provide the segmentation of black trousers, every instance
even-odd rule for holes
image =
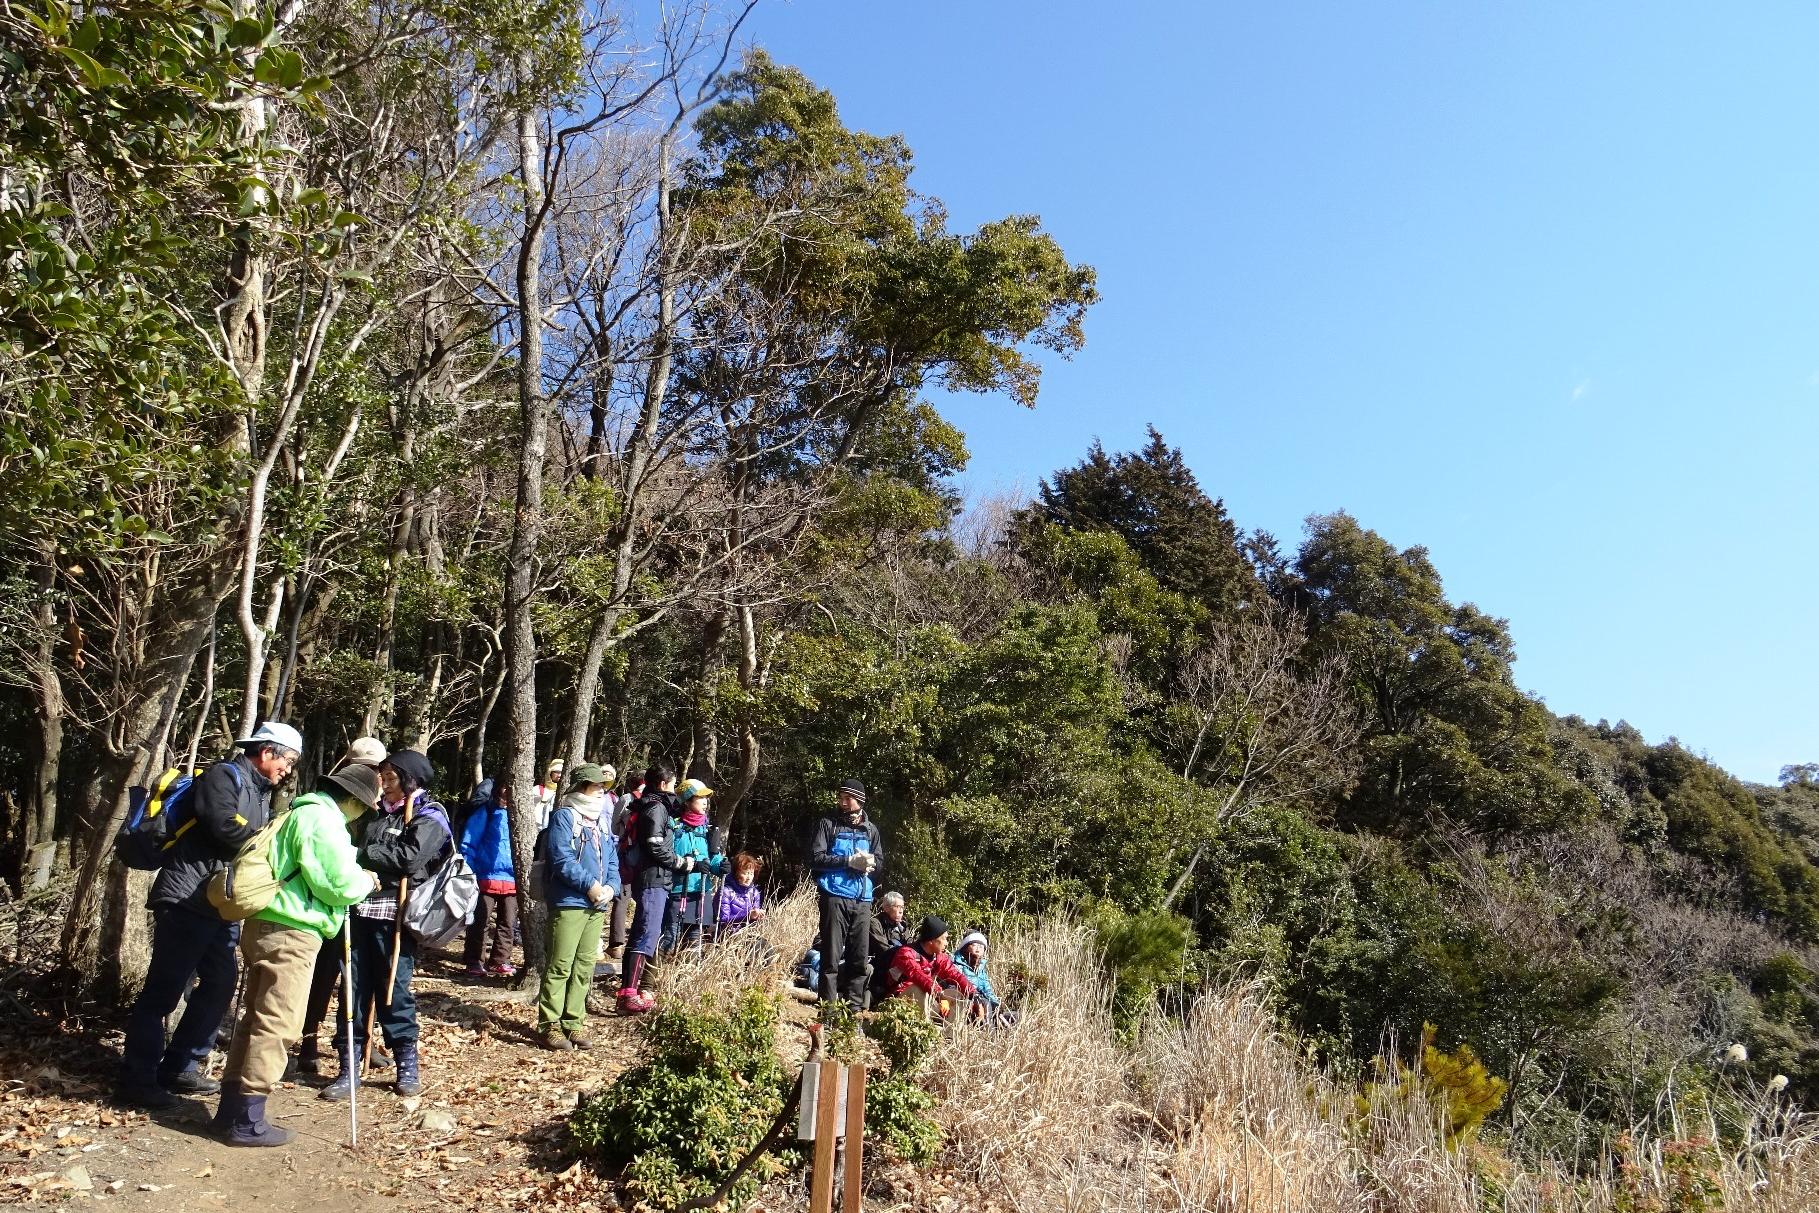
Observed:
[[[238,976],[237,949],[240,925],[225,923],[215,916],[173,906],[155,908],[152,950],[147,976],[127,1022],[123,1054],[123,1084],[145,1088],[173,1081],[179,1073],[205,1065],[233,997]],[[167,1041],[163,1025],[188,990],[187,1008]]]
[[[827,1001],[842,997],[855,1011],[863,1008],[873,906],[872,901],[835,897],[822,893],[820,897],[820,926],[822,945],[821,978],[821,998]]]
[[[409,932],[402,932],[398,954],[399,961],[389,1006],[383,1005],[379,996],[390,972],[395,930],[393,922],[350,915],[353,944],[353,971],[356,1053],[364,1053],[367,1036],[366,1018],[369,1008],[376,1008],[375,1019],[388,1049],[395,1050],[401,1045],[415,1045],[419,1034],[415,1000],[411,984],[418,951],[417,942]]]
[[[626,885],[627,894],[614,898],[611,908],[609,926],[609,946],[613,948],[623,948],[628,941],[628,914],[632,899],[629,881]]]

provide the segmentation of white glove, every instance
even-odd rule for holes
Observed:
[[[681,864],[681,870],[686,873],[692,871],[695,865],[695,860],[691,855],[682,859]]]
[[[869,854],[864,852],[854,852],[847,857],[846,864],[849,869],[861,873],[869,873],[871,866],[871,858]]]
[[[610,904],[614,896],[612,888],[601,883],[597,883],[589,889],[588,894],[589,900],[597,907],[604,907]]]

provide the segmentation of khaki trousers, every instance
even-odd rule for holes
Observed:
[[[236,1028],[223,1075],[223,1085],[236,1084],[245,1096],[267,1096],[284,1075],[290,1049],[300,1038],[316,957],[322,941],[317,933],[256,919],[246,922],[240,939],[246,974],[243,1012]]]

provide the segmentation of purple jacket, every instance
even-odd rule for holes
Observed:
[[[762,891],[754,884],[743,886],[728,880],[723,886],[720,894],[719,921],[724,926],[741,926],[747,923],[752,912],[762,905]]]

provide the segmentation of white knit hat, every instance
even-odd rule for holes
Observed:
[[[983,946],[987,946],[987,937],[981,932],[976,930],[967,933],[962,939],[955,953],[963,953],[971,944],[976,942]]]

